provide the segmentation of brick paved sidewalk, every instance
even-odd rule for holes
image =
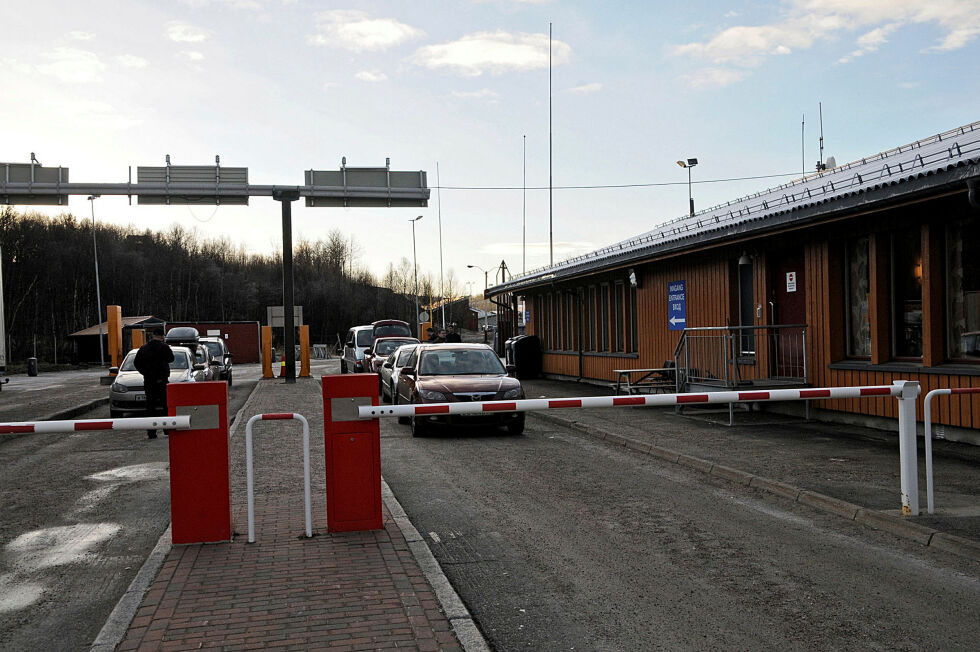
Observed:
[[[231,440],[232,496],[235,536],[231,544],[173,546],[139,608],[118,650],[148,649],[171,650],[200,649],[308,649],[369,650],[377,649],[454,650],[462,649],[398,526],[385,507],[383,531],[327,534],[324,483],[322,407],[318,380],[299,379],[294,386],[275,380],[262,381],[247,405]],[[251,415],[267,412],[297,412],[310,421],[314,538],[304,538],[301,426],[294,421],[264,421],[254,425],[256,544],[248,544],[245,482],[244,424]]]

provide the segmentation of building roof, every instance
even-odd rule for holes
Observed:
[[[550,266],[537,269],[489,289],[489,294],[500,294],[626,264],[733,237],[765,231],[777,226],[814,221],[823,216],[872,203],[896,199],[924,191],[980,177],[980,120],[919,141],[870,156],[757,193],[666,222],[651,230],[636,236]]]
[[[122,328],[141,326],[152,326],[166,323],[164,320],[153,316],[131,316],[121,318]],[[91,336],[98,336],[100,331],[100,325],[103,334],[108,334],[108,322],[102,322],[101,324],[97,324],[68,335],[68,337]]]

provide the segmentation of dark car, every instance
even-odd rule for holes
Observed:
[[[200,337],[200,343],[207,347],[212,359],[217,363],[215,366],[215,380],[225,380],[230,387],[232,384],[232,359],[233,355],[229,350],[223,338],[215,336]]]
[[[414,337],[410,327],[407,322],[399,320],[380,320],[372,323],[372,339],[383,337]]]
[[[520,381],[510,376],[507,369],[493,350],[486,344],[423,344],[416,347],[399,374],[395,401],[400,404],[418,403],[447,403],[471,401],[517,400],[525,397]],[[431,415],[410,418],[413,436],[422,436],[432,427],[486,425],[506,427],[511,434],[522,434],[525,426],[525,414],[517,412],[491,412],[483,414],[463,415]]]
[[[419,340],[413,337],[380,337],[375,339],[371,347],[364,355],[363,368],[365,373],[379,373],[382,364],[388,356],[401,346],[408,344],[420,344]]]

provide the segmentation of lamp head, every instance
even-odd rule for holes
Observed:
[[[690,167],[697,166],[698,162],[697,158],[690,158],[688,159],[687,160],[687,166]]]
[[[687,167],[687,166],[683,160],[679,160],[676,162],[680,167],[684,168]]]

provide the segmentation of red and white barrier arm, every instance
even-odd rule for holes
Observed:
[[[0,423],[0,434],[15,434],[36,433],[40,434],[59,433],[67,433],[83,431],[114,430],[189,429],[191,425],[191,418],[188,414],[181,416],[124,418],[106,419],[69,420],[30,422]]]
[[[569,408],[590,408],[640,406],[669,406],[695,404],[722,404],[742,402],[765,402],[807,400],[843,399],[886,396],[902,396],[901,384],[881,386],[848,387],[746,391],[725,391],[705,393],[665,394],[637,396],[619,396],[543,399],[527,399],[508,401],[462,402],[400,405],[358,406],[358,417],[364,419],[387,417],[408,417],[447,414],[481,414],[495,412],[522,412]]]

